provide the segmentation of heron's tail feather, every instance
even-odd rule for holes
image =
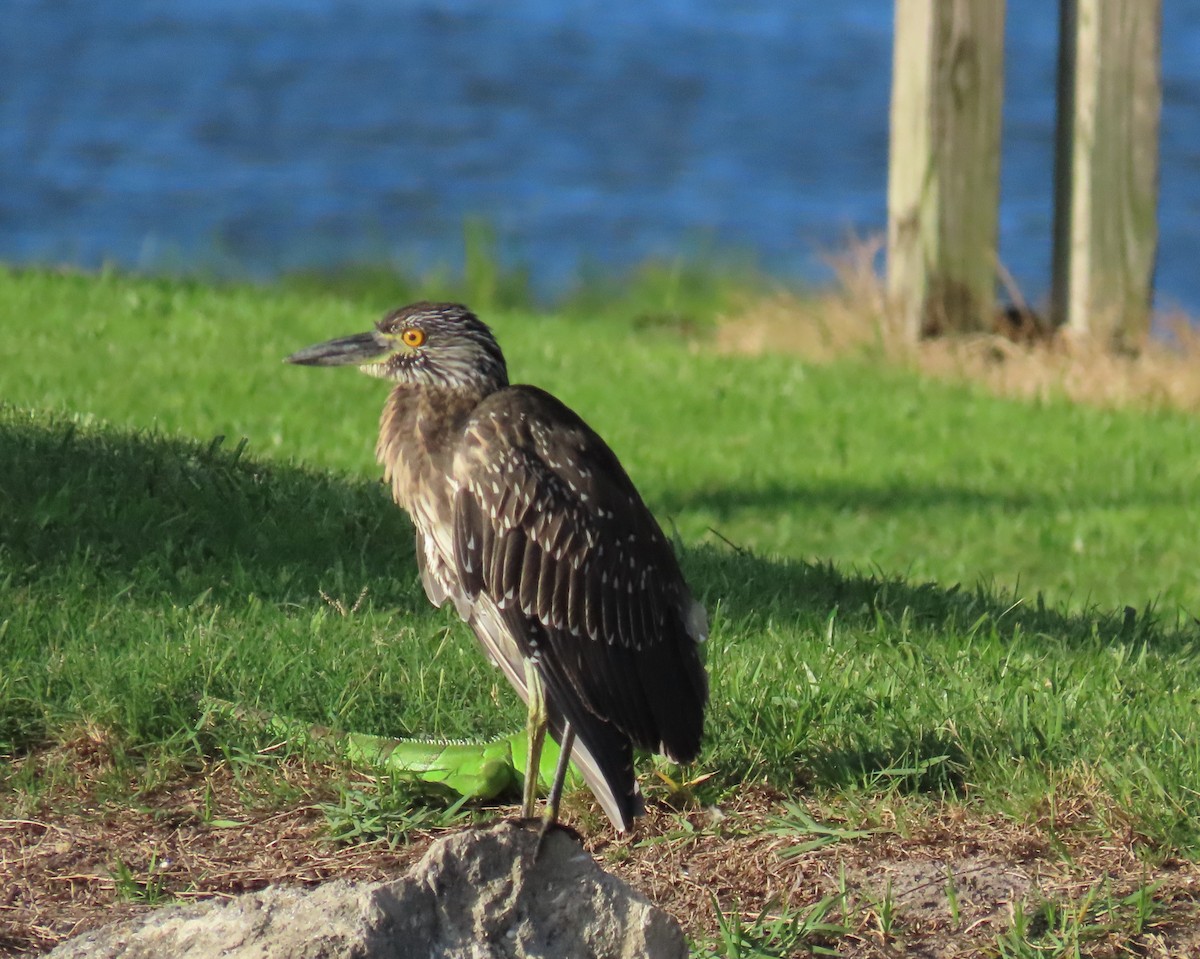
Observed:
[[[628,737],[611,724],[597,719],[578,706],[569,711],[563,708],[563,702],[573,702],[559,695],[551,683],[547,683],[551,734],[561,744],[565,720],[577,734],[571,757],[607,816],[618,831],[629,831],[635,818],[645,811],[634,769],[632,745]]]

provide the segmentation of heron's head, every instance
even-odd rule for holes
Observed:
[[[461,304],[418,302],[390,312],[369,332],[337,339],[303,349],[287,358],[290,363],[321,366],[356,365],[367,374],[399,382],[477,391],[484,395],[507,385],[507,370],[503,355],[490,329],[466,307]]]

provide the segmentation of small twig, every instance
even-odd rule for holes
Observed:
[[[746,548],[738,545],[733,542],[716,529],[710,526],[707,530],[710,532],[732,549],[740,555],[747,555],[750,551]]]

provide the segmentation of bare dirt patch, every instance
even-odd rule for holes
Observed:
[[[744,942],[761,948],[759,955],[806,955],[822,945],[845,957],[995,955],[994,940],[1012,925],[1014,909],[1059,902],[1091,918],[1086,955],[1186,956],[1200,952],[1200,866],[1184,861],[1157,862],[1135,837],[1097,837],[1089,809],[1046,825],[985,818],[960,807],[930,807],[918,822],[884,827],[826,820],[819,834],[794,825],[779,793],[748,787],[720,808],[677,811],[655,802],[634,836],[616,837],[581,792],[569,797],[564,818],[590,838],[589,846],[604,867],[625,879],[679,919],[691,939],[727,953],[723,941],[739,923]],[[38,954],[81,932],[171,901],[230,896],[274,883],[315,884],[332,878],[385,879],[402,874],[443,830],[417,830],[397,842],[334,843],[320,802],[329,794],[329,768],[282,760],[268,772],[286,785],[287,802],[256,797],[254,783],[222,761],[180,770],[140,794],[133,783],[123,799],[104,799],[114,771],[99,750],[78,743],[72,792],[45,791],[32,801],[27,793],[3,795],[4,809],[19,808],[19,815],[0,814],[0,955]],[[1110,914],[1105,908],[1149,887],[1155,905],[1144,923],[1134,924],[1128,906]],[[770,935],[816,913],[824,925],[787,946]],[[483,813],[509,817],[516,807],[500,807]],[[824,814],[814,806],[806,813],[819,823]]]

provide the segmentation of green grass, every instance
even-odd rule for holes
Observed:
[[[1017,403],[864,365],[813,367],[784,356],[753,360],[717,354],[702,325],[688,337],[632,318],[554,318],[505,309],[490,315],[516,377],[556,391],[609,439],[657,514],[682,542],[685,569],[712,615],[710,735],[698,767],[718,773],[704,788],[728,790],[747,777],[819,792],[950,797],[1022,817],[1071,789],[1098,787],[1115,809],[1096,829],[1132,827],[1170,851],[1200,849],[1200,634],[1200,583],[1195,574],[1200,435],[1193,418],[1170,413],[1105,412],[1057,403]],[[198,696],[210,695],[304,719],[384,735],[491,736],[518,727],[522,711],[452,613],[430,609],[417,584],[409,525],[380,486],[371,448],[385,385],[350,372],[284,367],[281,357],[319,339],[361,330],[376,317],[375,296],[312,285],[216,287],[195,282],[0,270],[0,365],[5,372],[0,435],[0,757],[19,755],[87,723],[111,730],[129,753],[184,755],[231,748],[221,732],[199,728]],[[671,313],[670,290],[651,293],[630,314]],[[7,785],[35,797],[44,781],[13,773]]]
[[[771,959],[796,955],[837,956],[839,951],[833,945],[850,930],[834,918],[838,906],[844,907],[844,897],[830,896],[801,909],[789,908],[773,901],[747,921],[735,910],[726,912],[714,895],[713,904],[718,926],[718,934],[708,951],[697,955],[720,956],[724,959]]]
[[[1019,902],[1014,904],[1012,926],[998,937],[995,943],[999,959],[1037,959],[1041,957],[1079,957],[1091,955],[1090,947],[1106,941],[1111,945],[1103,954],[1136,954],[1133,950],[1120,949],[1120,953],[1115,952],[1111,946],[1113,940],[1136,943],[1140,940],[1157,911],[1152,888],[1143,885],[1127,896],[1116,898],[1105,881],[1084,891],[1077,901],[1069,904],[1044,901],[1029,905]]]

